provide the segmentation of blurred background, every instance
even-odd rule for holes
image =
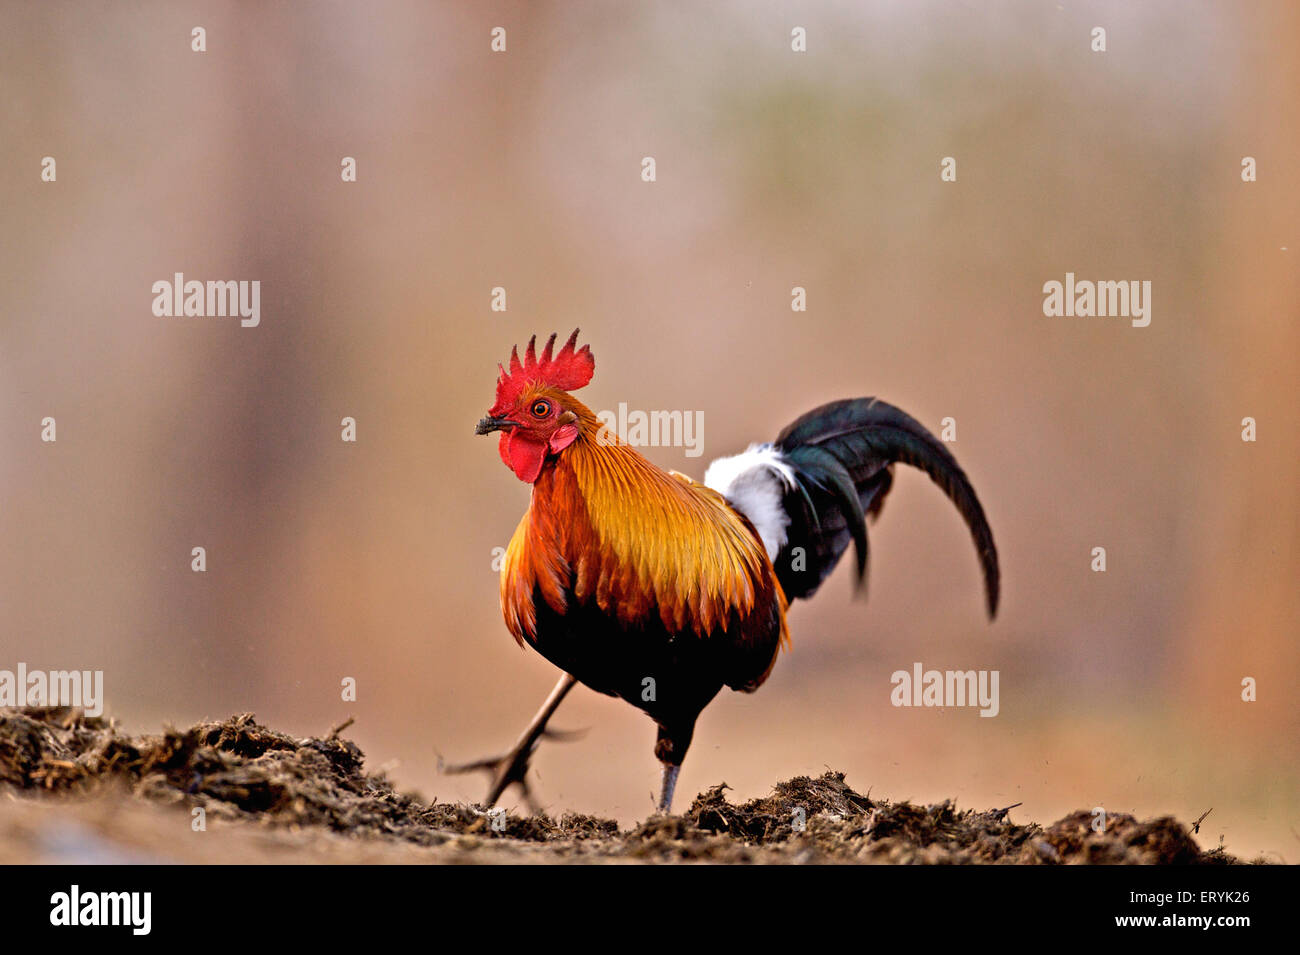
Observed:
[[[873,796],[1002,808],[1045,824],[1078,807],[1206,819],[1200,843],[1300,861],[1300,375],[1299,189],[1300,9],[1295,3],[737,3],[3,4],[0,101],[0,667],[104,669],[108,713],[134,732],[248,711],[287,733],[322,734],[348,717],[371,765],[432,800],[481,799],[484,779],[438,775],[437,753],[455,761],[504,751],[555,681],[554,668],[505,633],[492,561],[525,510],[529,494],[472,426],[492,402],[497,362],[531,334],[580,328],[598,358],[595,380],[580,396],[591,407],[703,411],[704,457],[648,447],[655,463],[694,474],[830,398],[878,394],[938,431],[943,417],[957,420],[956,454],[976,485],[998,539],[1005,581],[1002,614],[986,623],[974,553],[957,513],[919,472],[902,471],[873,535],[870,600],[853,600],[848,570],[790,613],[794,644],[757,695],[723,694],[703,715],[679,787],[679,806],[723,779],[747,799],[782,778],[834,768]],[[543,807],[641,819],[654,808],[653,724],[630,705],[578,689],[553,724],[589,730],[581,742],[544,744],[534,763]],[[1001,714],[891,707],[889,675],[912,666],[1001,670]],[[1044,318],[1042,285],[1070,271],[1080,278],[1152,281],[1152,320]],[[261,281],[261,320],[154,317],[152,282],[187,277]],[[957,183],[939,181],[942,157],[957,158]],[[791,287],[807,288],[808,312],[791,312]],[[340,181],[341,157],[357,158],[357,182]],[[1241,181],[1241,157],[1257,158],[1258,182]],[[339,440],[343,416],[357,419],[357,443]],[[56,157],[57,182],[40,181],[42,156]],[[39,440],[43,417],[57,418],[57,443]],[[207,548],[207,572],[190,571],[192,547]],[[1242,678],[1258,680],[1258,702],[1241,702]],[[792,28],[806,28],[807,53],[791,52]],[[1258,442],[1240,440],[1244,416],[1258,421]],[[1107,548],[1107,572],[1090,570],[1094,546]],[[641,181],[642,157],[656,158],[657,182]],[[190,51],[193,27],[206,29],[207,52]],[[1107,29],[1107,52],[1091,51],[1093,27]],[[342,678],[356,678],[358,701],[340,699]],[[495,26],[506,28],[507,52],[490,51]],[[490,309],[496,286],[507,289],[507,312]]]

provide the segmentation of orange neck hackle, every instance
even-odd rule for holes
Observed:
[[[668,631],[702,634],[729,627],[736,617],[745,617],[754,609],[760,591],[776,587],[763,545],[749,526],[714,491],[657,467],[605,425],[588,408],[570,397],[568,406],[580,424],[578,436],[564,451],[551,457],[535,482],[530,506],[509,547],[502,576],[502,597],[508,625],[518,640],[531,639],[535,625],[534,590],[557,612],[564,612],[569,591],[580,604],[591,600],[625,626],[632,626],[653,611]]]

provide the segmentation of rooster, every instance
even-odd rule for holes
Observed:
[[[1000,575],[992,532],[971,484],[949,451],[918,422],[889,404],[870,397],[837,401],[808,412],[780,432],[775,441],[711,463],[702,482],[656,467],[571,394],[593,378],[594,356],[575,331],[557,353],[553,334],[538,356],[533,336],[521,361],[516,347],[498,376],[495,404],[475,428],[477,435],[499,433],[499,457],[520,480],[532,486],[531,502],[506,551],[499,590],[506,626],[520,646],[530,646],[564,672],[541,709],[507,755],[453,768],[453,772],[486,768],[494,777],[485,805],[492,806],[511,783],[518,783],[528,798],[527,764],[553,713],[576,682],[633,704],[657,723],[654,753],[663,766],[658,811],[670,812],[677,775],[692,741],[698,716],[723,687],[751,693],[766,681],[789,637],[786,615],[789,600],[812,597],[853,542],[858,586],[865,587],[868,564],[867,518],[879,515],[898,461],[925,471],[952,501],[970,529],[981,566],[989,618],[997,612]]]

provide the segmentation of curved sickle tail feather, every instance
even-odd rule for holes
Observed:
[[[921,424],[897,408],[875,398],[834,401],[800,417],[781,432],[773,446],[794,473],[794,487],[786,483],[785,510],[790,519],[786,541],[776,561],[777,575],[789,598],[810,597],[835,567],[851,539],[856,549],[858,582],[865,587],[868,556],[865,516],[878,514],[892,482],[891,465],[901,462],[925,471],[954,504],[969,528],[983,572],[989,617],[995,616],[999,598],[1000,573],[993,535],[974,489],[950,451]],[[793,548],[805,547],[806,564],[802,570],[794,570]]]

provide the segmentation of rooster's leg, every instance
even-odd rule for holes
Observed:
[[[661,792],[657,808],[658,813],[666,815],[670,812],[674,793],[681,765],[692,739],[694,730],[694,716],[684,720],[679,713],[678,718],[670,720],[667,725],[660,722],[654,752],[663,767]]]
[[[571,674],[564,673],[532,720],[509,752],[502,756],[442,768],[447,773],[461,773],[484,769],[492,776],[492,782],[484,802],[485,806],[491,808],[511,784],[518,784],[531,808],[535,810],[526,776],[530,757],[544,734],[556,737],[563,735],[546,729],[547,722],[577,681]]]
[[[670,811],[680,766],[666,762],[663,762],[662,786],[658,809],[660,813],[667,815]]]

